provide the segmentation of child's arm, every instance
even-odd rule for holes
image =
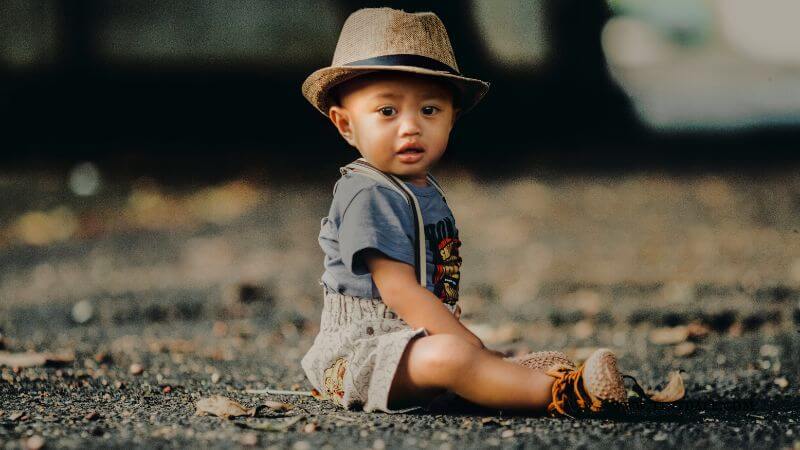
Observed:
[[[391,259],[376,249],[364,249],[363,258],[368,268],[385,304],[394,311],[413,328],[424,327],[431,334],[452,334],[460,337],[480,348],[485,348],[481,340],[464,326],[435,295],[418,283],[413,267],[406,263]]]

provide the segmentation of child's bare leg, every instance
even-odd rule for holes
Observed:
[[[488,407],[502,409],[520,409],[543,412],[551,400],[551,388],[554,379],[546,374],[526,368],[498,357],[485,350],[480,349],[453,335],[440,334],[415,339],[410,342],[401,360],[393,381],[390,396],[390,404],[424,404],[443,389],[449,389],[469,401]]]

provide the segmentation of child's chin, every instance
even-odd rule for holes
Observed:
[[[392,168],[393,173],[397,175],[406,176],[411,176],[426,173],[424,164],[417,163],[415,164],[405,164],[395,165]]]

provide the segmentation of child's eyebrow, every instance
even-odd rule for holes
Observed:
[[[390,92],[382,92],[373,96],[374,99],[389,98],[401,98],[402,96],[398,94]]]

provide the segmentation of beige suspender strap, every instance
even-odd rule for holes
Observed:
[[[353,172],[361,174],[378,182],[396,191],[405,198],[407,195],[404,190],[393,183],[387,182],[386,175],[376,173],[375,171],[365,167],[357,166],[350,164],[341,168],[341,172],[343,175],[348,172]]]
[[[403,196],[412,209],[412,216],[414,220],[415,234],[414,244],[415,250],[415,271],[420,285],[427,289],[427,272],[426,251],[423,219],[419,203],[415,195],[398,177],[383,172],[373,166],[363,158],[359,158],[341,169],[343,174],[350,171],[364,175],[392,188]]]
[[[442,197],[446,204],[446,198],[444,193],[441,187],[436,179],[429,173],[428,173],[426,178],[438,191]]]

